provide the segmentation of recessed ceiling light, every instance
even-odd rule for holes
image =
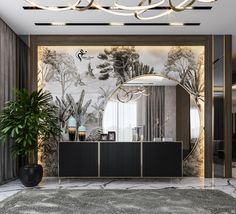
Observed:
[[[112,26],[124,26],[124,23],[112,22],[109,24]]]
[[[151,26],[158,26],[162,27],[167,26],[165,27],[172,26],[180,27],[183,26],[200,26],[200,23],[183,23],[179,22],[165,23],[149,23],[151,22],[143,23],[136,23],[138,22],[132,23],[123,23],[119,22],[103,23],[75,23],[67,22],[69,23],[59,22],[51,22],[47,23],[35,23],[36,26],[64,26],[68,27],[73,26],[114,26],[121,27],[125,26],[128,27],[142,26],[146,27]]]
[[[212,8],[212,6],[190,6],[185,8],[187,9],[185,10],[211,10]],[[157,7],[152,8],[149,10],[155,10],[153,11],[158,10],[156,11],[165,10],[170,10],[172,9],[168,6],[159,6]],[[34,6],[23,6],[23,9],[26,10],[42,10],[44,9]],[[103,6],[103,8],[113,10],[121,10],[117,8],[116,7],[104,6]],[[92,6],[87,10],[100,10],[97,8]],[[66,8],[66,6],[60,5],[62,6],[57,6],[57,8]],[[82,9],[83,7],[81,6],[77,6],[76,9]]]
[[[56,26],[65,26],[67,24],[63,22],[52,22],[51,25]]]
[[[173,22],[169,24],[172,26],[184,26],[184,23],[178,22]]]

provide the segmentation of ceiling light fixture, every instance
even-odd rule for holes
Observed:
[[[112,22],[109,24],[112,26],[123,26],[124,24],[125,23]]]
[[[106,22],[100,23],[102,22],[96,23],[91,23],[86,22],[84,23],[80,23],[72,22],[74,23],[69,22],[65,23],[61,22],[39,22],[35,23],[35,26],[117,26],[115,27],[124,26],[135,26],[133,27],[141,26],[147,26],[145,27],[152,26],[163,26],[161,27],[167,26],[165,27],[172,26],[177,26],[175,27],[182,26],[190,26],[188,27],[194,26],[198,26],[201,24],[196,22],[194,23],[177,23],[179,22],[173,23],[163,22],[159,23],[155,22],[156,23],[148,23],[142,22],[136,23],[138,22],[132,23],[126,23],[112,22],[110,23]]]
[[[178,22],[173,22],[169,24],[172,26],[184,26],[184,23]]]
[[[67,24],[63,22],[52,22],[51,25],[56,26],[65,26]]]
[[[175,5],[172,0],[138,0],[136,5],[129,6],[121,3],[120,4],[121,0],[113,0],[113,4],[109,7],[105,7],[100,5],[97,0],[75,0],[69,5],[64,7],[60,7],[55,5],[46,6],[36,2],[40,2],[40,0],[28,0],[24,0],[32,6],[45,10],[54,11],[65,11],[70,10],[81,11],[85,11],[91,8],[95,8],[102,11],[115,15],[124,16],[133,16],[140,20],[150,20],[159,18],[168,15],[173,12],[181,12],[192,8],[196,2],[209,3],[217,1],[218,0],[179,0],[179,3]],[[167,9],[163,12],[150,16],[144,16],[144,14],[156,8],[164,5],[165,3]]]

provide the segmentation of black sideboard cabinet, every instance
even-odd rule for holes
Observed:
[[[137,177],[141,176],[140,163],[140,143],[123,142],[121,143],[105,143],[105,142],[100,144],[100,176],[105,177]]]
[[[82,143],[78,142],[74,143],[70,142],[60,142],[59,145],[59,176],[62,177],[75,177],[79,176],[84,177],[94,177],[98,176],[98,143],[94,142],[95,143]]]
[[[59,176],[62,177],[182,177],[183,172],[182,149],[182,142],[105,142],[59,142]]]
[[[182,171],[182,143],[168,142],[163,142],[161,143],[144,143],[143,146],[143,177],[181,177],[183,172]]]

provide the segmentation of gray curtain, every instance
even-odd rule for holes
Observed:
[[[19,79],[18,81],[18,85],[19,89],[27,89],[28,87],[28,56],[29,48],[19,37],[17,40],[17,52],[18,50],[17,59],[17,71]]]
[[[5,102],[9,100],[13,99],[12,90],[16,85],[16,36],[14,32],[0,19],[0,110],[2,110]],[[10,153],[10,149],[13,142],[9,142],[5,144],[0,144],[0,184],[17,176],[17,160],[12,158]]]
[[[151,87],[146,87],[146,93],[150,95],[146,97],[146,101],[145,122],[145,136],[144,136],[146,141],[153,141],[154,138],[159,138],[164,137],[165,131],[165,87],[163,86],[149,86]]]

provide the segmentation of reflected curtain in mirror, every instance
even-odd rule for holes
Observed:
[[[165,134],[165,87],[163,86],[147,86],[145,87],[147,95],[149,96],[143,96],[136,102],[139,102],[137,106],[137,122],[138,126],[144,126],[144,140],[147,141],[153,141],[155,137],[156,138],[163,138]],[[142,117],[144,116],[145,118]]]

